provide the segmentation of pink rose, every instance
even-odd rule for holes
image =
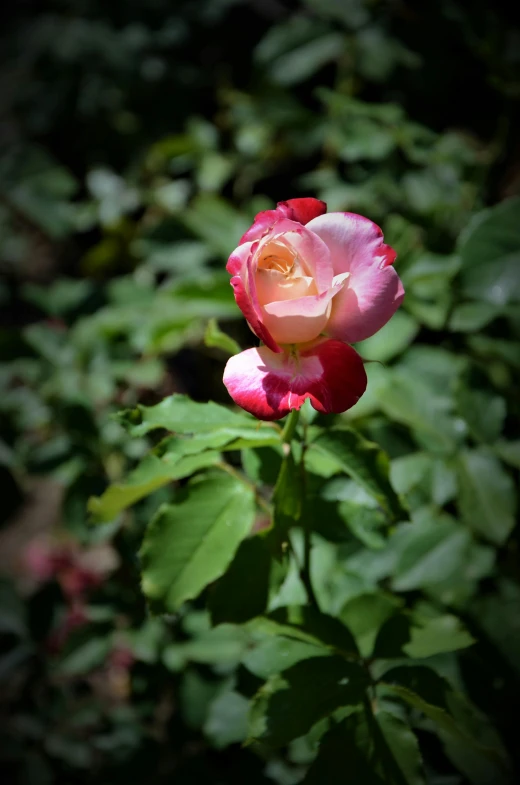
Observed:
[[[366,376],[361,358],[348,344],[368,338],[386,324],[402,302],[405,290],[392,265],[396,256],[393,249],[384,244],[382,230],[367,218],[351,213],[326,213],[326,204],[310,197],[279,202],[276,209],[260,213],[229,259],[227,266],[236,301],[253,331],[266,346],[245,351],[229,359],[224,374],[224,383],[236,403],[260,419],[273,420],[284,416],[292,409],[299,409],[307,397],[314,408],[323,413],[340,413],[353,406],[366,389]]]

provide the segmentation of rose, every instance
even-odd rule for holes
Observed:
[[[223,381],[235,403],[261,419],[280,419],[292,409],[299,409],[306,397],[318,411],[339,413],[353,406],[366,389],[366,376],[361,358],[349,344],[368,338],[384,326],[398,308],[404,296],[402,284],[392,265],[396,256],[394,250],[384,243],[381,229],[367,218],[351,213],[326,213],[326,204],[311,197],[280,202],[276,209],[259,213],[229,259],[227,266],[236,301],[253,331],[265,345],[244,351],[228,360]]]

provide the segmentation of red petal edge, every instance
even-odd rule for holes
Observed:
[[[305,198],[296,198],[277,203],[277,209],[284,208],[289,208],[292,214],[287,217],[302,224],[306,224],[311,220],[327,212],[327,204],[320,200],[310,197]]]
[[[231,278],[230,283],[234,290],[234,295],[238,306],[244,315],[252,330],[263,343],[274,353],[280,353],[282,350],[275,341],[268,330],[263,324],[255,312],[253,304],[247,292],[243,281],[241,277],[237,275]]]
[[[259,419],[266,420],[276,420],[285,416],[293,409],[299,410],[306,398],[310,399],[312,406],[321,413],[341,413],[352,407],[366,390],[367,378],[361,358],[351,346],[336,340],[323,340],[300,353],[297,359],[286,353],[282,355],[270,351],[266,346],[247,350],[229,359],[224,372],[224,383],[235,403]]]
[[[327,207],[326,203],[312,197],[298,198],[283,201],[278,203],[276,209],[263,211],[256,215],[253,224],[244,234],[240,240],[240,245],[246,242],[259,239],[271,229],[280,220],[284,218],[303,224],[307,223],[314,218],[326,213]]]

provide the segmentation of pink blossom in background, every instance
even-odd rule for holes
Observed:
[[[326,213],[326,204],[311,197],[279,202],[276,209],[259,213],[228,261],[227,267],[237,302],[252,330],[265,345],[236,355],[227,362],[223,382],[236,403],[260,419],[273,420],[283,417],[292,409],[299,409],[306,398],[310,398],[312,406],[322,413],[340,413],[353,406],[366,389],[366,376],[361,358],[348,344],[368,338],[386,324],[402,302],[405,290],[392,265],[396,256],[393,249],[384,244],[382,230],[367,218],[351,213]]]

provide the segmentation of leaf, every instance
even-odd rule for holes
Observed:
[[[380,407],[389,418],[412,428],[418,441],[426,446],[429,451],[452,453],[460,438],[455,419],[451,416],[450,409],[452,405],[449,387],[445,382],[442,392],[432,382],[420,368],[411,368],[401,365],[388,370],[386,374],[386,383],[375,390]],[[408,363],[414,356],[410,349],[403,358]]]
[[[458,410],[468,425],[471,435],[478,441],[486,443],[495,441],[501,434],[506,414],[506,401],[500,396],[491,394],[487,392],[461,385],[457,391],[456,400]]]
[[[383,623],[397,611],[401,605],[401,601],[391,595],[380,592],[372,594],[362,594],[348,601],[341,610],[340,618],[354,636],[362,656],[367,657],[371,655],[378,632]]]
[[[303,735],[319,720],[329,715],[336,709],[342,706],[356,705],[362,701],[367,682],[367,677],[362,667],[356,663],[348,662],[339,657],[314,657],[295,664],[280,675],[272,677],[260,690],[253,700],[250,717],[250,738],[265,742],[274,747],[282,746],[291,740]]]
[[[339,652],[348,656],[356,656],[358,652],[356,642],[350,630],[336,617],[323,613],[312,606],[298,606],[280,607],[273,611],[268,618],[282,625],[287,633],[300,631],[314,638],[322,644],[333,648]]]
[[[178,434],[208,434],[215,435],[215,431],[223,431],[232,438],[249,438],[255,433],[258,440],[266,444],[278,443],[277,435],[280,431],[243,413],[238,413],[212,402],[204,403],[193,402],[187,395],[175,394],[164,399],[159,404],[150,407],[141,405],[135,409],[123,411],[118,417],[123,425],[127,426],[132,436],[141,436],[155,429],[165,429]]]
[[[325,656],[327,653],[321,645],[291,638],[280,635],[265,637],[250,646],[241,663],[255,676],[265,679],[277,675],[282,671],[301,661],[314,657]]]
[[[188,728],[195,729],[201,728],[205,721],[208,711],[209,705],[221,690],[222,686],[220,682],[210,681],[201,677],[195,668],[187,668],[183,675],[179,690],[179,696],[181,707],[182,718]]]
[[[387,362],[405,350],[418,333],[419,326],[416,320],[404,311],[400,310],[396,312],[387,324],[375,335],[363,341],[356,344],[356,349],[364,359],[382,362]]]
[[[226,201],[219,196],[207,194],[201,194],[193,200],[191,207],[182,211],[179,216],[188,229],[206,242],[213,252],[223,259],[227,259],[234,240],[236,244],[243,233],[247,230],[250,222],[245,216],[241,214]]]
[[[247,722],[249,707],[249,700],[235,691],[226,691],[217,696],[210,705],[207,717],[203,729],[206,736],[218,750],[237,742],[243,741],[247,735]]]
[[[111,522],[120,512],[161,487],[175,480],[190,476],[203,468],[207,468],[219,462],[220,454],[214,451],[208,451],[192,455],[182,455],[182,446],[176,441],[175,446],[178,450],[167,451],[161,458],[155,453],[150,453],[133,472],[128,475],[124,482],[111,485],[100,497],[89,498],[88,509],[97,523]]]
[[[453,750],[461,745],[468,750],[473,750],[474,755],[483,756],[486,762],[497,768],[506,777],[497,781],[504,782],[510,781],[507,775],[507,764],[501,750],[481,743],[450,713],[450,692],[445,681],[429,668],[412,666],[393,669],[384,675],[385,689],[415,709],[419,710],[434,723],[445,745]]]
[[[263,613],[267,605],[271,562],[269,551],[263,539],[258,536],[247,538],[241,543],[229,568],[212,590],[209,600],[209,607],[213,624],[228,622],[239,624]]]
[[[215,347],[220,349],[230,355],[235,355],[241,351],[240,347],[237,342],[225,333],[221,331],[215,319],[210,319],[207,325],[204,335],[204,344],[209,347]]]
[[[312,443],[313,448],[336,460],[341,469],[348,474],[373,497],[392,520],[400,520],[407,519],[408,514],[391,485],[389,479],[389,461],[387,456],[376,444],[365,439],[353,429],[335,427],[320,432],[318,436]]]
[[[409,591],[433,585],[449,578],[461,571],[471,545],[471,537],[468,531],[449,516],[436,514],[426,508],[417,512],[413,518],[414,524],[407,529],[407,537],[401,544],[401,550],[395,566],[392,587],[395,591]]]
[[[142,565],[142,585],[144,593],[153,604],[172,612],[177,611],[184,601],[196,597],[205,586],[222,575],[229,565],[241,541],[251,532],[255,514],[255,503],[253,491],[242,482],[226,474],[214,474],[196,482],[192,482],[177,504],[162,506],[147,528],[140,553]]]
[[[395,715],[383,710],[378,710],[375,717],[383,738],[390,752],[402,775],[403,782],[409,785],[424,785],[425,780],[419,744],[415,735],[407,723]]]
[[[503,312],[502,308],[492,303],[476,301],[478,302],[468,302],[460,304],[453,309],[448,326],[452,332],[473,332],[481,329],[492,321]]]
[[[460,514],[469,527],[496,545],[502,545],[507,539],[515,525],[515,494],[513,482],[496,457],[489,451],[481,449],[461,452],[458,458],[458,470],[459,492],[457,502]]]
[[[493,450],[503,461],[516,468],[520,469],[520,440],[510,441],[501,440],[492,445]]]
[[[433,656],[440,653],[455,651],[472,645],[476,640],[464,629],[459,619],[452,615],[446,614],[436,618],[428,619],[424,625],[411,627],[410,641],[403,646],[403,650],[409,657],[417,659]]]
[[[374,769],[373,763],[368,761],[356,744],[350,725],[344,720],[329,730],[322,739],[317,757],[311,765],[301,785],[385,785],[386,781],[381,778]]]
[[[386,540],[384,534],[388,528],[387,519],[383,512],[379,509],[346,501],[342,501],[339,506],[339,513],[354,536],[358,538],[363,544],[372,549],[380,549],[384,547]]]
[[[439,734],[447,756],[460,771],[475,785],[509,785],[514,779],[511,762],[492,721],[473,705],[461,693],[449,693],[448,702],[451,713],[466,736],[449,734],[441,730]]]
[[[60,675],[70,677],[77,677],[87,673],[102,665],[106,660],[112,646],[110,639],[106,637],[96,637],[88,640],[80,645],[62,659],[57,666],[59,671]]]
[[[514,197],[475,215],[459,239],[459,253],[462,261],[461,278],[463,293],[469,298],[484,300],[493,304],[499,305],[520,301],[520,278],[518,271],[520,256],[520,197]]]
[[[302,475],[300,467],[295,461],[291,450],[287,455],[284,460],[281,467],[273,494],[273,499],[275,510],[275,516],[280,515],[288,518],[293,521],[297,521],[300,517],[302,509],[302,498],[303,494],[302,483]]]
[[[177,643],[172,643],[165,647],[163,654],[163,661],[166,667],[173,671],[179,671],[185,668],[187,662],[191,661],[227,669],[236,667],[241,660],[248,646],[249,640],[247,632],[240,626],[228,624],[223,624],[208,630],[204,631],[191,640]]]

